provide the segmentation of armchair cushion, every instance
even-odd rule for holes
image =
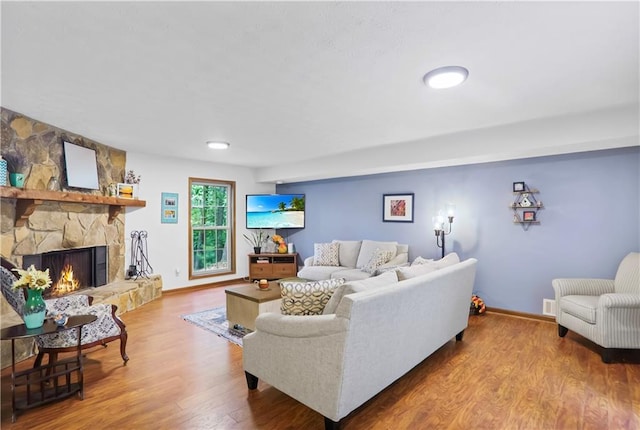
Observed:
[[[571,296],[566,296],[561,299],[560,306],[563,310],[565,312],[591,324],[595,324],[598,304],[600,297],[596,296],[573,295]]]

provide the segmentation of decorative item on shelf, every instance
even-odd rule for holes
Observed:
[[[52,191],[60,191],[60,185],[58,180],[57,177],[53,176],[52,176],[48,182],[47,186],[47,190]]]
[[[262,245],[269,239],[269,235],[265,233],[262,229],[259,229],[258,232],[253,232],[249,235],[243,233],[243,236],[248,243],[253,246],[254,252],[256,254],[260,254]]]
[[[484,302],[478,295],[474,294],[473,294],[471,298],[470,309],[469,315],[480,315],[485,313],[486,311],[486,307]]]
[[[9,174],[10,182],[11,186],[19,188],[23,188],[24,186],[24,174],[20,173],[11,173]]]
[[[20,269],[12,269],[20,276],[13,284],[13,289],[21,288],[25,288],[27,292],[27,298],[24,305],[23,312],[23,319],[28,330],[41,327],[43,326],[46,314],[46,305],[42,296],[43,290],[47,288],[51,285],[52,281],[49,274],[49,268],[44,271],[35,269],[35,265],[31,265],[26,270]]]
[[[451,233],[452,229],[452,224],[454,219],[455,209],[455,205],[451,204],[447,204],[447,213],[446,220],[448,220],[448,231],[445,231],[445,217],[440,210],[437,216],[432,217],[436,239],[437,247],[442,249],[442,257],[446,256],[445,255],[445,236]]]
[[[287,245],[282,236],[276,234],[272,236],[272,240],[277,246],[277,252],[283,254],[288,252],[288,248]]]
[[[119,197],[122,189],[124,194],[122,198],[131,198],[135,199],[139,198],[139,185],[141,181],[141,175],[135,175],[134,170],[128,170],[125,175],[124,184],[118,184],[118,193]],[[129,197],[129,190],[131,196]]]
[[[8,185],[8,172],[7,161],[0,156],[0,186],[4,186]]]
[[[108,196],[112,197],[116,197],[118,193],[118,187],[116,183],[110,183],[107,188],[108,192]]]
[[[287,244],[288,248],[288,253],[290,254],[294,254],[295,252],[295,248],[294,244],[290,242],[290,243]]]

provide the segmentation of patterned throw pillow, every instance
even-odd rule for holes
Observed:
[[[284,315],[321,315],[327,303],[337,287],[341,285],[345,282],[344,278],[307,282],[280,282],[282,299],[281,304],[281,313]]]
[[[362,270],[373,275],[379,267],[383,265],[392,259],[394,255],[394,251],[386,251],[378,248],[372,253],[371,257],[367,263],[363,266]]]
[[[313,266],[339,266],[339,243],[315,243],[314,246],[314,255]]]

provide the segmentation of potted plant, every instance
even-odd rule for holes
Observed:
[[[260,254],[262,245],[269,239],[269,235],[265,233],[261,228],[258,232],[254,232],[249,235],[243,234],[244,238],[253,246],[255,254]]]

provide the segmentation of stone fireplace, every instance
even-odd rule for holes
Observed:
[[[51,288],[45,290],[45,298],[58,297],[85,289],[101,286],[107,284],[108,269],[107,246],[96,246],[55,251],[23,256],[23,269],[33,264],[37,268],[48,268],[50,276],[53,282]]]

